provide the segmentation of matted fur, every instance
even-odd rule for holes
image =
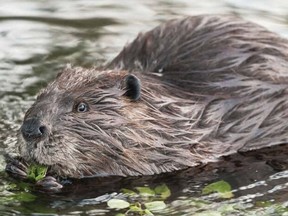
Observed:
[[[217,160],[220,156],[279,144],[287,143],[288,99],[287,93],[288,45],[287,40],[255,24],[230,16],[196,16],[167,22],[146,33],[140,35],[123,49],[118,56],[103,68],[87,69],[69,66],[51,83],[40,93],[34,105],[26,112],[25,120],[36,116],[49,129],[48,139],[27,143],[20,135],[18,143],[21,155],[24,159],[47,165],[60,176],[76,177],[120,175],[124,176],[139,175],[149,175],[177,170]],[[124,95],[123,81],[130,72],[141,80],[141,98],[137,101],[132,101]],[[74,105],[80,101],[86,101],[90,108],[88,112],[78,113],[73,111]]]

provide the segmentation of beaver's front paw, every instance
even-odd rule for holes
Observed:
[[[5,170],[9,175],[15,178],[20,179],[27,179],[28,175],[27,176],[28,170],[28,164],[26,162],[15,159],[7,163]]]
[[[38,181],[35,186],[36,186],[38,190],[45,192],[51,193],[55,193],[60,192],[63,187],[63,185],[57,181],[54,177],[50,176],[47,176],[41,180]]]

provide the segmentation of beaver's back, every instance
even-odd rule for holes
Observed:
[[[287,52],[288,44],[286,40],[258,25],[230,16],[196,16],[183,19],[170,21],[144,34],[140,34],[134,41],[126,46],[121,52],[107,67],[112,68],[119,68],[132,71],[141,71],[148,75],[159,76],[163,82],[172,83],[188,92],[195,94],[203,95],[207,102],[206,106],[198,120],[196,129],[208,131],[203,137],[203,141],[219,143],[219,148],[228,153],[240,150],[244,151],[287,142],[288,98],[286,90],[288,82],[288,56]]]

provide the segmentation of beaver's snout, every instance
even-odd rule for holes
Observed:
[[[27,142],[31,142],[36,140],[43,139],[46,137],[47,133],[47,128],[45,125],[41,124],[40,120],[36,118],[30,118],[32,119],[25,120],[21,128],[21,132],[23,137]]]

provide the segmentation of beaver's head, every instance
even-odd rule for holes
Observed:
[[[132,175],[153,174],[175,170],[190,165],[195,165],[201,156],[191,150],[196,136],[187,130],[188,124],[191,120],[189,108],[192,100],[179,102],[173,95],[173,87],[166,88],[157,82],[157,78],[144,78],[141,74],[132,75],[125,71],[109,71],[87,70],[80,68],[67,68],[39,94],[35,102],[27,112],[22,126],[19,141],[20,154],[24,159],[49,166],[51,170],[62,176],[79,177],[87,176]],[[202,106],[198,106],[199,112]],[[179,112],[186,116],[180,116]]]
[[[122,157],[118,154],[124,154],[124,145],[130,142],[122,140],[118,141],[117,136],[121,137],[114,128],[120,131],[121,127],[130,123],[128,119],[123,117],[121,110],[129,104],[134,103],[136,104],[140,97],[140,80],[134,76],[122,71],[104,71],[106,72],[86,70],[79,68],[67,68],[59,75],[55,81],[49,84],[47,88],[40,92],[35,102],[27,112],[20,130],[21,134],[19,141],[21,155],[29,161],[33,161],[50,166],[59,166],[58,170],[63,170],[59,173],[64,173],[70,175],[76,175],[107,174],[105,173],[114,174],[115,170],[115,166],[121,166],[120,162],[114,165],[116,157]],[[118,173],[122,168],[117,168]]]

